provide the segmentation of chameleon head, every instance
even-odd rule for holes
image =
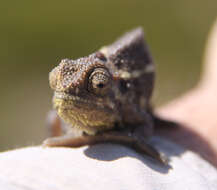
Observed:
[[[50,72],[49,77],[50,86],[54,91],[53,103],[59,115],[64,121],[68,123],[74,127],[84,131],[89,134],[94,134],[99,131],[109,129],[114,127],[114,122],[118,120],[118,116],[116,106],[114,102],[113,94],[112,89],[113,81],[112,76],[109,71],[105,66],[106,59],[103,55],[99,53],[95,53],[87,57],[76,60],[72,60],[66,59],[62,60],[61,63]]]
[[[144,40],[143,32],[141,28],[138,28],[128,33],[112,44],[103,48],[97,52],[86,57],[75,60],[63,59],[59,65],[50,72],[49,79],[51,88],[55,91],[53,100],[54,106],[57,110],[60,117],[72,126],[82,130],[89,134],[94,134],[101,131],[113,128],[115,126],[122,126],[138,124],[142,125],[147,124],[147,121],[150,120],[148,114],[150,105],[149,105],[154,83],[154,75],[155,75],[153,62],[148,49],[147,45]]]

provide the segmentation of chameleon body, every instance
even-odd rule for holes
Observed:
[[[140,27],[127,33],[112,44],[104,47],[89,56],[75,60],[65,59],[61,61],[59,65],[52,70],[49,75],[50,86],[54,91],[53,104],[57,114],[67,125],[64,136],[50,138],[43,143],[48,146],[69,146],[73,147],[104,142],[112,142],[129,145],[137,150],[148,154],[160,161],[166,162],[156,150],[145,143],[146,139],[152,135],[154,127],[154,117],[150,108],[150,100],[154,85],[155,74],[154,65],[146,43],[145,43],[143,31]]]

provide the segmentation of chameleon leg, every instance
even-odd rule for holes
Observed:
[[[68,133],[62,136],[52,137],[51,137],[47,139],[43,142],[43,146],[54,147],[60,146],[71,147],[80,147],[85,145],[87,144],[82,144],[82,138],[83,140],[82,136],[78,137],[77,137],[72,133]]]
[[[163,154],[159,152],[151,145],[147,142],[147,139],[151,136],[147,136],[146,130],[146,126],[138,126],[132,129],[134,130],[131,133],[132,138],[136,141],[136,147],[134,149],[138,152],[142,153],[142,150],[144,149],[148,150],[147,154],[156,160],[157,160],[164,164],[164,165],[168,165],[169,159]],[[143,151],[144,154],[146,152],[144,151]],[[138,145],[138,149],[137,147]]]
[[[63,123],[55,110],[53,110],[48,113],[48,114],[46,123],[49,135],[48,133],[49,138],[50,137],[54,137],[63,135],[64,132],[65,134],[65,129],[63,125]]]
[[[167,162],[168,160],[156,150],[151,146],[143,141],[143,142],[133,137],[125,135],[122,134],[124,133],[119,133],[115,131],[110,131],[112,132],[108,132],[93,136],[85,135],[77,137],[74,136],[74,134],[67,134],[63,136],[59,137],[55,137],[49,138],[43,142],[43,145],[46,146],[54,147],[58,146],[73,147],[79,147],[87,145],[91,145],[103,143],[111,143],[120,144],[131,148],[137,152],[141,154],[145,154],[153,158],[163,164],[165,165],[169,164]]]
[[[74,139],[74,138],[82,135],[76,131],[72,131],[74,130],[67,131],[67,129],[65,125],[60,118],[55,110],[53,110],[48,113],[47,122],[47,126],[49,134],[49,138],[44,141],[43,144],[45,146],[64,146],[65,143],[66,145],[69,139]]]

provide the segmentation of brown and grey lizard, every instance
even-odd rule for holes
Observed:
[[[159,121],[166,124],[168,122],[159,119],[151,112],[150,100],[153,90],[155,75],[155,68],[147,46],[144,40],[143,30],[140,27],[129,32],[112,44],[104,47],[95,53],[85,57],[75,60],[65,59],[61,61],[59,65],[52,70],[49,75],[50,86],[54,91],[53,104],[56,112],[52,112],[50,126],[53,137],[49,138],[42,143],[46,146],[64,146],[77,147],[107,142],[123,144],[132,148],[138,152],[146,154],[166,165],[167,159],[150,145],[146,141],[153,133],[154,127]]]

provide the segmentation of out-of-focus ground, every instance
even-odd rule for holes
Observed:
[[[98,0],[86,1],[29,1],[26,0],[22,1],[7,1],[1,2],[0,11],[0,104],[0,150],[5,150],[11,148],[40,143],[46,137],[45,122],[46,112],[52,107],[51,103],[52,93],[48,85],[48,72],[63,58],[76,58],[87,55],[102,46],[111,43],[124,32],[137,26],[143,26],[146,36],[149,45],[157,67],[157,78],[155,91],[153,101],[155,105],[159,105],[170,100],[193,87],[199,79],[205,44],[209,30],[217,14],[217,1],[187,0],[150,1],[128,0],[123,1],[119,0],[102,1]]]

